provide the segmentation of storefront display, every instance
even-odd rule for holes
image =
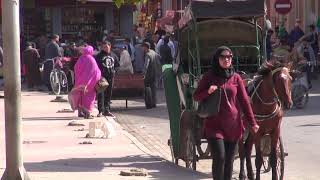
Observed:
[[[103,31],[104,23],[104,9],[98,8],[91,8],[85,7],[87,8],[63,8],[62,11],[62,17],[69,17],[67,18],[62,18],[62,39],[69,41],[74,41],[80,38],[82,38],[86,41],[90,40],[94,40],[97,35],[97,33],[101,33]]]
[[[42,34],[46,34],[47,26],[47,22],[45,18],[45,10],[39,10],[29,9],[25,9],[23,13],[23,20],[24,24],[23,29],[23,33],[27,40],[33,40]],[[48,27],[48,30],[51,29],[51,27]]]

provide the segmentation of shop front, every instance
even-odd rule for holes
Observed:
[[[48,36],[52,34],[60,34],[62,42],[77,41],[81,39],[85,41],[85,42],[94,43],[101,37],[104,30],[113,30],[121,36],[128,37],[132,36],[132,28],[133,24],[132,11],[132,7],[129,5],[122,6],[119,10],[111,0],[83,0],[79,1],[73,0],[65,1],[67,0],[33,0],[32,6],[28,5],[23,9],[23,33],[27,39],[31,40],[41,35],[45,35]]]

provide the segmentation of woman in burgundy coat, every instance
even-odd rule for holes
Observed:
[[[242,135],[244,128],[243,122],[241,118],[241,111],[245,116],[245,118],[248,122],[248,124],[253,132],[257,132],[259,128],[254,117],[244,85],[240,75],[234,72],[232,65],[232,52],[228,47],[222,46],[217,49],[213,58],[211,70],[205,73],[199,84],[199,85],[194,94],[194,99],[197,101],[201,101],[205,99],[219,87],[222,88],[222,92],[220,110],[217,115],[205,119],[204,128],[206,137],[210,146],[213,156],[213,160],[212,171],[214,180],[231,180],[232,176],[234,156],[235,156],[235,151],[238,141]]]

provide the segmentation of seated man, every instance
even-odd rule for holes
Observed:
[[[121,46],[120,53],[120,63],[119,61],[120,66],[118,70],[118,73],[123,74],[133,74],[134,72],[133,73],[133,68],[131,58],[129,53],[126,49],[124,45],[122,48]]]

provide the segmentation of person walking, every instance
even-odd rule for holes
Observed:
[[[34,48],[30,42],[27,42],[26,44],[26,48],[23,52],[23,59],[25,66],[26,71],[26,75],[27,85],[30,90],[34,90],[33,89],[35,86],[39,88],[39,87],[41,84],[41,79],[39,67],[40,57],[38,50]]]
[[[82,49],[82,54],[75,65],[74,69],[75,71],[75,83],[74,87],[71,92],[72,101],[72,106],[74,110],[77,109],[79,117],[83,117],[87,119],[92,119],[93,117],[91,113],[94,107],[94,103],[96,96],[95,86],[101,77],[101,72],[93,56],[93,50],[94,50],[92,46],[87,46]]]
[[[47,45],[45,49],[45,57],[44,61],[58,57],[62,57],[62,53],[58,44],[59,40],[59,36],[54,34],[53,36],[52,34],[51,40]],[[52,63],[49,61],[44,64],[44,71],[43,78],[44,82],[50,92],[51,90],[52,92],[52,88],[50,82],[50,74],[53,68],[53,63]]]
[[[98,108],[99,112],[97,116],[99,117],[103,115],[106,116],[114,117],[114,116],[110,111],[111,99],[112,95],[113,81],[115,72],[115,68],[119,67],[119,62],[118,58],[111,50],[111,43],[108,41],[104,41],[103,43],[102,41],[102,46],[101,51],[97,54],[96,59],[98,65],[103,77],[108,81],[109,85],[107,89],[104,92],[98,93]]]
[[[131,60],[133,63],[135,59],[134,55],[135,53],[135,49],[132,43],[131,42],[130,38],[125,38],[125,43],[126,49],[128,52],[131,58]]]
[[[293,48],[295,44],[300,38],[304,36],[304,32],[303,31],[300,27],[300,23],[301,23],[300,19],[296,19],[296,22],[294,27],[291,31],[289,35],[289,37],[288,42],[291,47],[292,48]]]
[[[145,88],[149,87],[151,90],[151,103],[146,105],[147,110],[148,109],[157,107],[156,106],[157,101],[156,94],[156,85],[158,78],[159,80],[160,74],[159,69],[161,69],[160,64],[160,55],[155,52],[155,51],[149,48],[151,47],[150,43],[146,42],[144,42],[143,45],[145,56],[145,61],[143,74],[145,75],[144,82]]]
[[[117,72],[117,73],[126,74],[132,74],[134,73],[131,59],[129,52],[127,51],[125,46],[124,46],[120,48],[120,55],[119,68]]]
[[[232,65],[232,53],[231,49],[225,46],[220,46],[215,53],[212,62],[212,66],[210,70],[204,74],[203,78],[200,80],[199,85],[193,95],[194,100],[200,102],[206,99],[219,87],[222,91],[220,109],[217,115],[205,119],[204,124],[204,130],[213,156],[212,171],[213,180],[231,180],[232,176],[234,159],[236,151],[236,147],[240,138],[242,137],[244,127],[241,117],[241,109],[252,131],[256,133],[259,128],[255,119],[246,90],[241,77],[235,71]]]
[[[135,73],[139,73],[139,74],[143,73],[144,63],[144,54],[143,43],[141,41],[137,41],[137,44],[135,46],[135,51],[134,55],[135,61],[133,63],[134,71]]]
[[[318,33],[316,29],[315,25],[311,24],[310,26],[309,24],[310,32],[307,36],[307,40],[310,44],[313,50],[315,58],[317,59],[319,49],[318,40]]]
[[[169,42],[169,36],[166,36],[164,39],[164,43],[160,46],[160,50],[159,50],[161,58],[161,62],[162,66],[164,64],[172,64],[173,60],[173,55],[172,57],[171,49],[168,44]]]

